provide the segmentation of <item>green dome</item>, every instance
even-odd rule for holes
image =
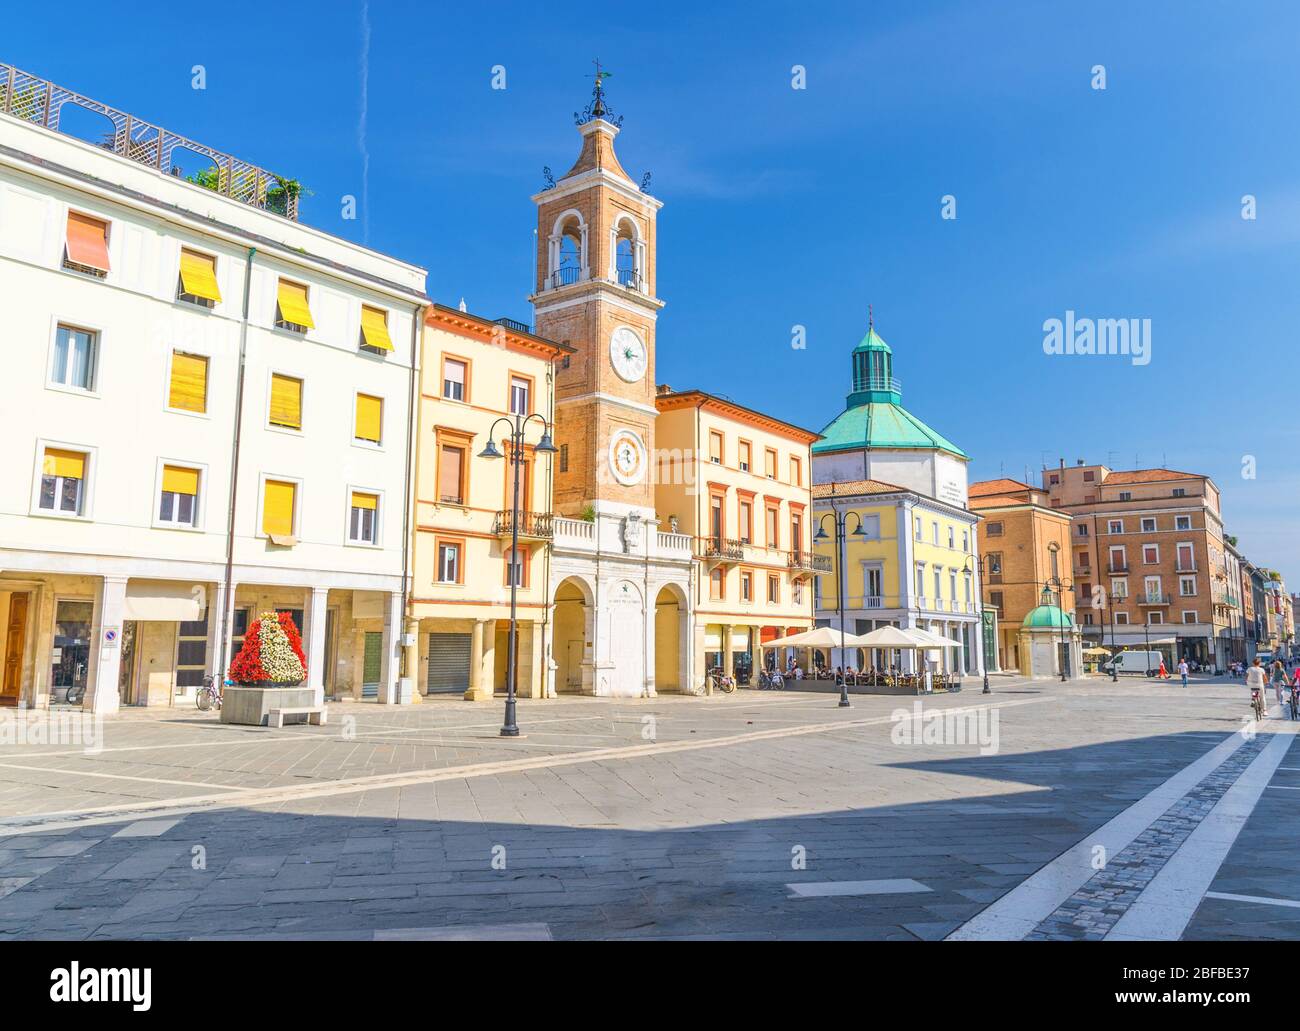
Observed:
[[[1063,612],[1059,607],[1052,605],[1045,606],[1041,605],[1031,611],[1024,620],[1022,626],[1028,628],[1070,629],[1073,625],[1071,617]]]

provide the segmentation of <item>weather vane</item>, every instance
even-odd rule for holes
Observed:
[[[612,72],[602,69],[599,59],[594,59],[595,70],[593,77],[594,81],[592,100],[582,112],[574,114],[575,124],[580,126],[597,119],[605,120],[616,126],[621,128],[622,122],[622,116],[615,117],[605,102],[603,81],[611,76]]]

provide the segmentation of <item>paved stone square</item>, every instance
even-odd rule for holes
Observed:
[[[1199,681],[1187,690],[1143,681],[1031,682],[994,677],[993,691],[918,698],[859,696],[844,710],[829,693],[743,691],[728,697],[625,700],[573,698],[519,703],[520,740],[498,737],[502,705],[444,700],[396,710],[368,703],[334,705],[327,727],[242,728],[193,710],[129,711],[104,722],[101,750],[11,735],[0,749],[0,935],[9,938],[283,938],[386,939],[701,937],[932,939],[948,937],[1114,937],[1285,938],[1300,936],[1300,884],[1293,871],[1300,769],[1292,721],[1271,718],[1254,734],[1241,732],[1248,707],[1241,682]]]

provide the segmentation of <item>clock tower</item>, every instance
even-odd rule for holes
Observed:
[[[558,514],[577,517],[589,506],[600,516],[651,518],[654,507],[654,367],[656,318],[663,303],[655,296],[656,214],[662,203],[641,189],[620,165],[613,146],[622,122],[606,108],[601,71],[597,71],[591,105],[576,119],[583,146],[573,167],[532,198],[538,207],[536,281],[532,301],[537,334],[577,348],[556,372],[554,440],[563,451],[554,465],[554,507]]]

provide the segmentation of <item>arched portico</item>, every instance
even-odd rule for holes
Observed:
[[[687,596],[679,585],[670,583],[661,587],[656,597],[654,619],[654,680],[656,692],[685,692],[689,683],[690,628]]]
[[[580,576],[570,576],[557,585],[554,598],[550,669],[553,680],[549,694],[561,693],[594,694],[594,593],[590,584]]]

